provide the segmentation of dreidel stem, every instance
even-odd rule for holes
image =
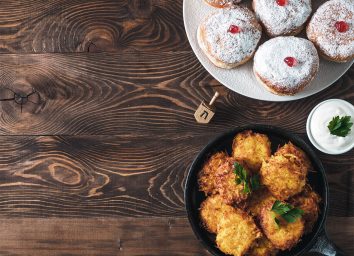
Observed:
[[[220,94],[217,92],[215,92],[215,93],[209,104],[209,106],[212,106],[215,102],[217,98],[218,98]]]

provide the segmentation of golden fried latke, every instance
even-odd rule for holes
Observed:
[[[253,132],[249,130],[237,134],[234,139],[232,147],[233,151],[232,153],[233,157],[237,160],[242,160],[246,162],[247,166],[250,170],[254,172],[258,172],[260,168],[263,161],[267,159],[271,156],[271,143],[269,139],[266,135]]]
[[[294,145],[290,142],[278,149],[275,155],[282,155],[288,157],[293,157],[299,160],[304,167],[307,168],[308,171],[312,169],[312,165],[309,159],[305,153],[305,152],[300,149]]]
[[[261,211],[261,210],[264,206],[270,202],[274,203],[276,200],[276,198],[271,194],[267,188],[263,188],[259,190],[252,193],[252,194],[247,202],[247,207],[248,213],[249,211],[251,215],[256,217],[260,215]]]
[[[249,249],[257,238],[261,237],[262,235],[260,231],[254,222],[252,217],[248,215],[240,209],[235,209],[231,212],[227,211],[223,212],[223,216],[220,218],[216,240],[217,245],[220,250],[225,253],[236,256],[243,256]]]
[[[216,193],[215,188],[215,174],[220,165],[221,165],[226,162],[229,156],[224,152],[218,152],[213,155],[207,160],[202,169],[199,173],[198,176],[198,181],[200,190],[204,192],[207,195],[214,194]]]
[[[269,190],[277,199],[282,200],[286,200],[290,197],[295,195],[301,192],[305,186],[307,173],[308,168],[299,161],[296,158],[278,154],[273,156],[269,159],[263,162],[260,172],[261,176],[261,183],[267,186]]]
[[[228,204],[240,203],[248,198],[248,194],[243,192],[244,188],[243,184],[236,184],[236,175],[234,172],[234,162],[232,158],[229,158],[226,162],[219,167],[215,174],[215,178],[216,188],[217,192],[221,195],[225,203]]]
[[[275,247],[281,250],[285,250],[290,249],[299,242],[300,239],[304,232],[304,220],[301,218],[297,219],[294,223],[289,223],[284,220],[271,210],[273,203],[270,203],[261,209],[260,219],[260,223],[263,230],[268,239],[273,243]],[[279,226],[275,221],[275,217],[276,218],[281,221]]]
[[[320,208],[319,204],[321,200],[319,195],[315,192],[314,192],[310,186],[311,185],[306,185],[305,189],[304,190],[301,194],[297,195],[290,199],[290,203],[296,207],[297,207],[303,210],[304,212],[303,218],[305,222],[305,234],[307,234],[311,232],[318,218],[320,210]]]
[[[213,233],[217,233],[217,227],[220,217],[221,215],[222,217],[222,212],[231,211],[235,210],[234,209],[233,207],[225,204],[222,199],[220,195],[215,195],[211,196],[209,196],[206,200],[202,202],[200,209],[200,215],[203,225],[209,232]]]
[[[264,236],[263,236],[257,240],[249,251],[247,255],[254,256],[274,256],[276,255],[278,251],[272,243]]]

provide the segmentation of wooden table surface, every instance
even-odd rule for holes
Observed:
[[[278,103],[253,100],[229,91],[212,78],[200,64],[189,46],[183,25],[182,0],[132,0],[128,1],[90,0],[3,0],[0,7],[0,85],[22,93],[29,93],[33,86],[44,100],[38,105],[26,103],[21,114],[20,106],[12,102],[1,102],[0,132],[0,255],[209,255],[195,239],[186,217],[183,195],[183,187],[188,169],[194,157],[208,141],[223,132],[240,125],[259,123],[277,125],[306,138],[305,123],[310,110],[318,103],[329,98],[342,98],[354,104],[354,68],[328,89],[314,96],[294,102]],[[327,226],[330,237],[350,255],[354,255],[354,151],[338,156],[330,156],[319,153],[327,171],[330,188],[330,208]],[[217,114],[210,125],[197,125],[192,115],[202,99],[210,99],[217,89],[223,96],[216,102]]]

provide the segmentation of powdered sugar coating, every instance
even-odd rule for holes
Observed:
[[[289,36],[291,37],[279,37],[271,39],[260,46],[255,55],[254,60],[254,71],[265,80],[270,81],[275,87],[288,89],[295,88],[307,81],[311,80],[314,74],[316,74],[319,67],[319,59],[317,51],[313,44],[309,41],[305,39]],[[283,60],[287,57],[292,57],[296,59],[297,65],[293,67],[289,67]]]
[[[354,0],[331,0],[319,7],[319,8],[313,16],[308,26],[307,31],[308,38],[315,43],[324,54],[332,58],[344,59],[354,55],[354,19],[353,15],[354,11]],[[349,26],[349,30],[343,33],[339,32],[334,25],[338,21],[345,21]]]
[[[228,9],[221,9],[211,15],[200,25],[205,34],[204,43],[210,55],[223,62],[229,64],[239,63],[252,56],[258,44],[261,37],[261,28],[252,12],[248,8],[236,6],[236,7]],[[239,26],[240,32],[235,34],[228,32],[231,25]]]
[[[288,0],[287,4],[283,6],[278,5],[276,0],[253,0],[253,6],[255,10],[257,17],[262,23],[268,32],[272,36],[276,36],[289,34],[303,26],[309,17],[312,11],[311,0]]]

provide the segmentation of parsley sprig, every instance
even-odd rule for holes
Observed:
[[[237,162],[235,162],[234,165],[234,172],[236,176],[236,177],[235,181],[237,185],[242,184],[243,184],[243,192],[246,194],[252,193],[251,192],[259,189],[260,188],[259,175],[254,175],[249,177],[249,175],[247,171],[242,165]]]
[[[353,125],[353,123],[351,121],[351,116],[345,116],[341,117],[339,116],[335,116],[330,122],[327,127],[332,135],[335,135],[340,137],[344,137],[348,135],[351,130],[351,128]]]
[[[278,200],[276,200],[273,205],[271,210],[276,213],[280,215],[285,221],[289,223],[293,223],[304,214],[304,211],[302,209],[298,208],[286,203],[284,203]],[[275,218],[275,222],[279,227],[280,223],[279,219]]]

